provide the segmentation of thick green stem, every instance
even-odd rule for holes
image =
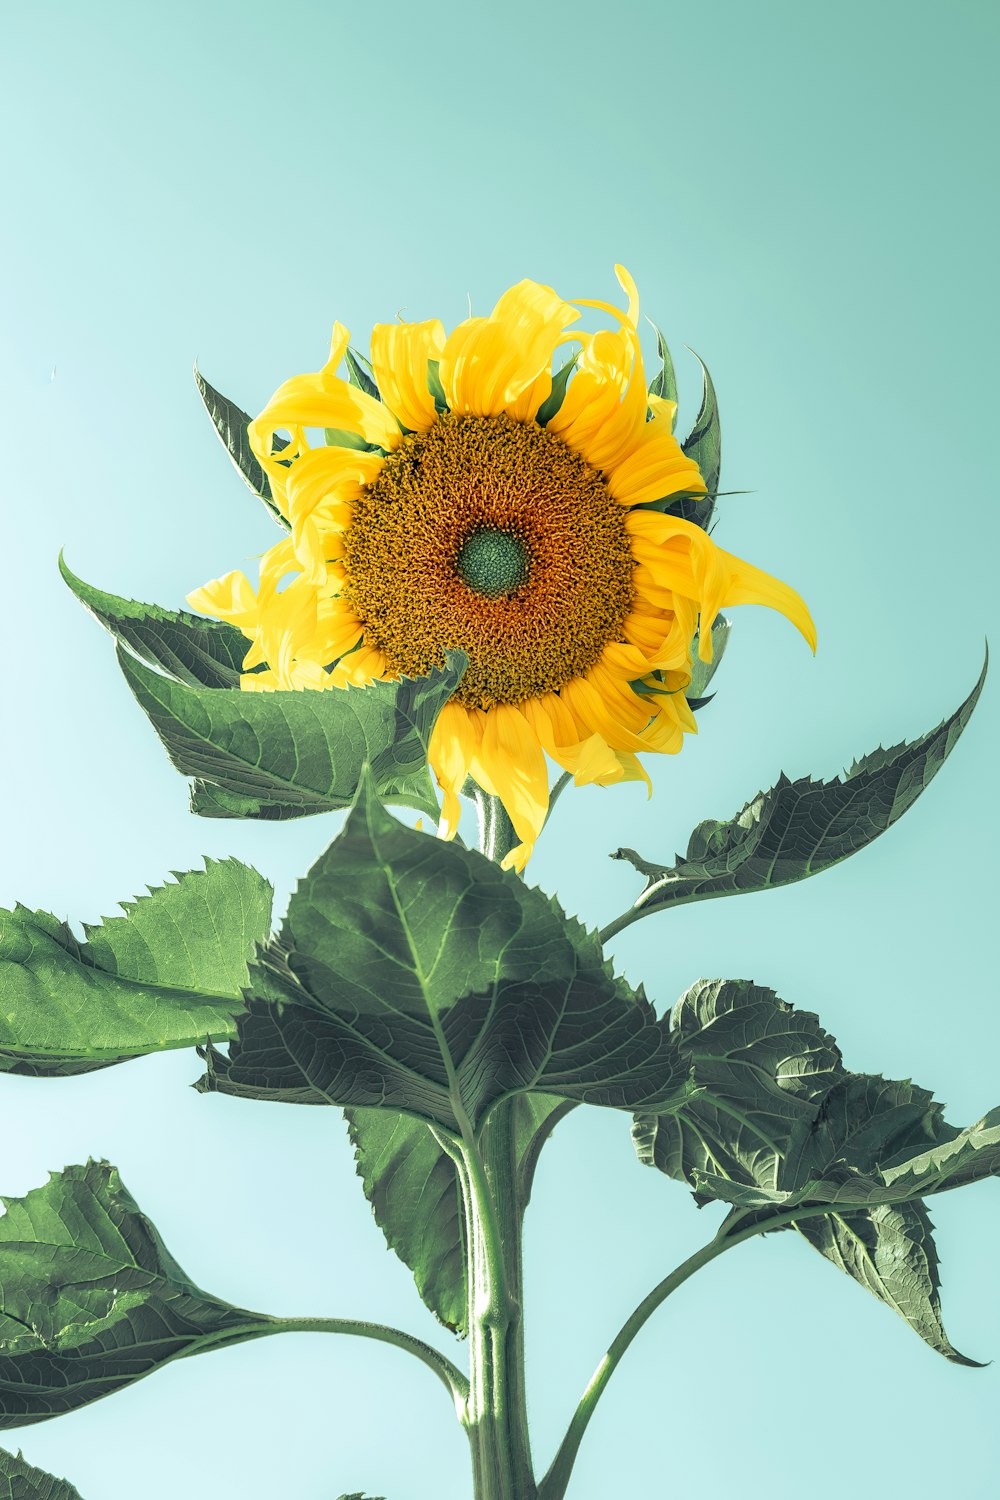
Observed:
[[[467,1138],[463,1143],[463,1172],[468,1224],[470,1385],[464,1419],[471,1446],[475,1500],[534,1500],[535,1488],[528,1439],[524,1367],[523,1317],[521,1303],[521,1236],[524,1209],[519,1197],[514,1150],[514,1110],[501,1103],[477,1142]]]

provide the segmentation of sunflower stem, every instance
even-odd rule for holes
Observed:
[[[513,1100],[499,1103],[477,1139],[463,1139],[461,1178],[466,1203],[469,1307],[470,1384],[463,1420],[469,1438],[473,1470],[475,1500],[534,1500],[536,1492],[528,1437],[522,1299],[522,1233],[525,1203],[518,1179],[516,1157],[516,1115]]]

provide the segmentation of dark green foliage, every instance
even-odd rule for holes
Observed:
[[[165,1248],[156,1231],[121,1184],[117,1171],[106,1162],[69,1167],[22,1199],[4,1199],[6,1213],[0,1221],[0,1283],[4,1299],[0,1315],[0,1426],[13,1429],[71,1411],[124,1387],[174,1359],[272,1332],[274,1321],[218,1301],[194,1285]]]
[[[16,1455],[0,1449],[0,1500],[81,1500],[78,1490],[70,1484],[28,1464],[20,1453]]]
[[[846,1072],[836,1045],[811,1014],[796,1012],[771,992],[742,981],[702,981],[679,1000],[672,1017],[681,1054],[689,1064],[690,1095],[675,1109],[636,1115],[634,1138],[639,1159],[692,1186],[699,1204],[720,1200],[732,1206],[731,1229],[795,1227],[814,1248],[898,1312],[931,1347],[957,1363],[975,1363],[954,1350],[941,1324],[938,1264],[924,1196],[1000,1172],[1000,1108],[962,1132],[947,1123],[931,1095],[912,1084]]]
[[[384,810],[369,778],[342,833],[297,888],[280,932],[253,967],[247,1015],[227,1059],[215,1053],[205,1087],[263,1097],[287,1098],[294,1063],[303,1085],[340,1105],[397,1109],[459,1134],[477,1125],[497,1099],[532,1090],[566,1099],[624,1108],[671,1099],[678,1085],[677,1062],[667,1025],[609,969],[595,938],[563,914],[555,902],[478,854],[403,827]]]
[[[199,392],[217,433],[237,471],[250,489],[264,504],[273,520],[286,531],[289,524],[274,502],[268,478],[250,448],[247,428],[251,418],[247,413],[226,398],[205,380],[196,367],[194,373]],[[285,440],[275,436],[272,447],[276,451],[287,445]]]
[[[468,661],[462,652],[448,652],[448,665],[423,677],[374,682],[365,688],[247,693],[236,689],[204,689],[166,678],[119,648],[119,664],[137,700],[149,717],[178,771],[195,778],[192,809],[206,816],[282,819],[344,809],[354,800],[364,765],[369,765],[380,795],[386,800],[410,806],[436,818],[438,805],[427,766],[427,746],[437,714],[453,693]]]
[[[806,777],[793,782],[783,775],[771,790],[757,794],[732,820],[702,822],[692,833],[686,854],[669,867],[647,861],[631,849],[620,849],[611,857],[628,860],[648,881],[635,906],[643,915],[685,902],[773,888],[815,875],[864,848],[902,816],[938,772],[967,724],[982,690],[986,664],[968,699],[946,720],[915,742],[876,751],[854,763],[845,775],[825,782]]]
[[[229,625],[185,612],[173,612],[154,605],[125,599],[93,587],[75,575],[60,555],[60,572],[74,594],[115,638],[143,661],[166,672],[182,683],[210,688],[238,688],[243,662],[250,644],[240,631]]]

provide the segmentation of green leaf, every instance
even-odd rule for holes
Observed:
[[[412,1272],[421,1298],[437,1318],[453,1332],[466,1332],[467,1293],[466,1250],[462,1197],[455,1164],[441,1147],[426,1123],[388,1109],[359,1109],[346,1112],[359,1178],[388,1244]]]
[[[62,576],[74,594],[112,635],[146,663],[160,668],[181,682],[213,688],[238,688],[244,659],[250,644],[240,631],[231,626],[185,612],[174,612],[107,593],[86,583],[72,572],[60,554],[59,565]]]
[[[683,452],[697,463],[706,485],[707,493],[681,492],[645,504],[640,508],[653,509],[667,515],[676,516],[708,530],[714,515],[720,477],[721,455],[721,441],[718,404],[713,384],[707,368],[696,354],[702,370],[703,392],[699,414],[691,431],[681,444]]]
[[[345,357],[348,368],[349,383],[374,399],[381,400],[381,395],[374,378],[374,372],[370,363],[359,351],[348,347]]]
[[[434,399],[436,411],[440,414],[449,410],[446,394],[441,380],[439,371],[440,361],[432,359],[427,361],[427,374],[426,381],[428,390]]]
[[[6,1214],[0,1221],[0,1427],[25,1426],[79,1408],[128,1385],[172,1360],[274,1331],[275,1321],[217,1300],[194,1285],[165,1248],[157,1232],[122,1185],[116,1169],[103,1161],[68,1167],[22,1199],[5,1199]]]
[[[31,1076],[67,1076],[156,1051],[196,1045],[211,1037],[220,1042],[235,1035],[234,1017],[243,1010],[241,994],[253,948],[269,935],[272,887],[256,871],[234,860],[206,861],[206,870],[189,872],[133,902],[121,903],[126,914],[85,929],[87,940],[81,944],[66,925],[46,912],[31,912],[19,905],[13,912],[0,910],[0,1069]]]
[[[81,1500],[78,1490],[70,1484],[28,1464],[20,1452],[16,1455],[0,1449],[0,1500]]]
[[[424,677],[323,691],[242,692],[238,689],[205,689],[170,681],[119,650],[119,662],[131,689],[159,735],[179,772],[197,778],[192,809],[202,815],[282,819],[347,808],[357,792],[363,766],[368,762],[382,795],[436,818],[438,806],[427,765],[427,746],[437,714],[453,693],[468,660],[461,651],[447,653],[447,665]]]
[[[913,743],[877,751],[855,763],[845,775],[825,782],[806,777],[793,782],[782,774],[775,787],[754,797],[731,821],[704,821],[692,832],[686,855],[677,855],[673,866],[655,865],[628,848],[616,851],[611,858],[628,860],[648,881],[635,906],[641,916],[690,901],[773,888],[815,875],[864,848],[899,819],[936,775],[967,724],[981,692],[987,668],[985,662],[978,682],[964,703],[943,723]]]
[[[654,378],[649,388],[651,394],[676,403],[678,399],[678,390],[674,366],[665,337],[658,326],[648,319],[656,335],[658,354],[661,360],[661,369]]]
[[[412,1272],[424,1304],[453,1332],[466,1334],[468,1292],[465,1237],[461,1192],[453,1159],[442,1148],[428,1124],[397,1112],[384,1109],[346,1110],[359,1175],[376,1219],[389,1245]],[[514,1143],[520,1201],[525,1207],[529,1199],[534,1171],[542,1145],[565,1114],[575,1107],[573,1102],[542,1094],[526,1094],[509,1100],[515,1118]]]
[[[813,1124],[818,1104],[843,1070],[839,1050],[813,1014],[792,1009],[772,991],[745,981],[701,981],[690,988],[675,1005],[671,1019],[681,1059],[689,1069],[689,1086],[679,1105],[661,1112],[637,1114],[633,1136],[640,1160],[701,1190],[700,1202],[717,1194],[701,1188],[706,1179],[777,1189],[779,1174],[797,1126]]]
[[[697,354],[691,351],[701,367],[703,384],[702,399],[698,415],[691,431],[681,445],[685,455],[697,463],[704,479],[710,499],[709,512],[719,487],[721,468],[721,435],[718,403],[713,382],[706,366]],[[707,519],[699,523],[707,526]]]
[[[794,1225],[802,1237],[826,1258],[895,1311],[935,1350],[953,1362],[968,1366],[981,1366],[955,1349],[944,1330],[941,1311],[939,1265],[931,1221],[924,1204],[917,1200],[902,1205],[881,1205],[871,1210],[840,1213],[805,1219]]]
[[[337,1500],[384,1500],[384,1497],[367,1497],[361,1492],[353,1492],[350,1494],[342,1494]]]
[[[667,1110],[637,1114],[633,1134],[640,1160],[690,1184],[700,1205],[715,1199],[733,1206],[721,1234],[794,1228],[830,1261],[897,1311],[933,1349],[958,1363],[974,1364],[953,1348],[942,1327],[937,1256],[923,1196],[987,1175],[1000,1175],[1000,1109],[964,1132],[949,1125],[930,1094],[912,1084],[845,1072],[836,1045],[811,1014],[793,1011],[771,992],[741,981],[702,981],[680,999],[673,1015],[679,1052],[690,1068],[688,1094]]]
[[[203,1086],[223,1091],[287,1098],[290,1059],[298,1068],[303,1084],[343,1106],[388,1108],[413,1115],[456,1133],[482,1122],[493,1103],[505,1096],[532,1091],[624,1109],[670,1100],[678,1084],[678,1065],[668,1026],[607,967],[596,938],[566,917],[556,903],[480,855],[398,824],[381,805],[370,777],[366,777],[345,828],[293,894],[282,930],[253,967],[247,1012],[227,1060],[217,1056]],[[286,1057],[274,1055],[278,1040]]]
[[[577,364],[576,354],[560,367],[553,377],[551,391],[539,408],[535,418],[537,424],[543,428],[557,414],[564,400],[569,379]]]
[[[691,682],[685,692],[689,707],[696,712],[705,707],[715,695],[705,693],[721,663],[728,644],[731,631],[731,621],[720,613],[712,627],[712,659],[708,662],[701,661],[698,656],[698,633],[694,638],[691,649],[693,658]]]
[[[247,430],[251,418],[248,414],[225,397],[206,381],[195,365],[194,373],[199,392],[219,437],[223,443],[234,466],[252,492],[263,502],[272,518],[284,530],[290,529],[289,524],[273,500],[270,484],[264,471],[250,448]],[[287,441],[275,435],[272,442],[273,451],[277,452],[287,446]]]

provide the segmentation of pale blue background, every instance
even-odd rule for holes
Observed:
[[[605,856],[622,842],[666,859],[701,817],[727,815],[778,772],[831,774],[876,743],[919,734],[952,709],[973,683],[997,606],[994,127],[997,8],[986,0],[805,3],[436,4],[39,4],[4,7],[3,419],[4,833],[0,896],[86,920],[207,853],[256,860],[284,896],[339,826],[337,817],[280,826],[202,822],[118,675],[109,642],[59,582],[56,549],[95,584],[167,604],[270,544],[276,533],[227,465],[195,397],[190,364],[252,409],[287,375],[320,364],[335,316],[363,343],[376,319],[466,316],[526,274],[574,295],[614,296],[613,261],[634,270],[648,311],[676,342],[688,415],[697,381],[685,342],[710,361],[723,406],[726,486],[755,492],[724,502],[718,540],[799,586],[814,608],[822,645],[815,661],[780,617],[744,609],[700,739],[656,766],[653,802],[638,787],[566,793],[529,875],[592,924],[610,920],[639,890],[634,874]],[[584,1445],[571,1500],[691,1493],[786,1499],[880,1492],[985,1500],[996,1493],[999,1371],[951,1368],[884,1308],[789,1235],[744,1247],[684,1288],[648,1327],[620,1370]],[[619,964],[665,1005],[699,975],[748,975],[822,1015],[854,1067],[916,1077],[966,1124],[1000,1099],[995,971],[997,686],[993,683],[951,763],[904,823],[852,863],[788,891],[679,910],[629,929],[614,945]],[[2,1078],[3,1191],[20,1194],[87,1153],[109,1156],[192,1276],[231,1300],[278,1313],[370,1315],[445,1342],[383,1244],[355,1182],[339,1115],[196,1096],[197,1060],[182,1053],[59,1084]],[[397,1500],[458,1500],[470,1492],[463,1438],[429,1373],[380,1347],[300,1335],[178,1364],[110,1401],[6,1438],[95,1500],[225,1495],[323,1500],[359,1488]],[[623,1116],[577,1113],[544,1157],[527,1230],[535,1449],[545,1463],[606,1341],[646,1289],[711,1233],[719,1211],[696,1212],[684,1189],[637,1166]],[[936,1200],[948,1327],[958,1347],[983,1360],[1000,1357],[996,1184]]]

